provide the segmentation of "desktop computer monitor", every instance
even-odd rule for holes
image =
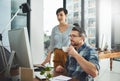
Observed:
[[[28,34],[27,27],[24,27],[22,28],[9,30],[8,34],[10,46],[11,52],[12,50],[16,52],[15,53],[13,63],[18,65],[20,67],[30,68],[33,69],[33,64],[31,52],[30,44]]]

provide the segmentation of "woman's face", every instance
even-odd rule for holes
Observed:
[[[59,22],[60,23],[61,23],[65,22],[66,18],[66,16],[64,12],[65,11],[61,11],[57,14],[57,18]]]

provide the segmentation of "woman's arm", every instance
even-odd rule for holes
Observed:
[[[50,45],[48,49],[48,53],[47,56],[41,65],[43,65],[43,66],[47,63],[49,62],[50,64],[51,55],[53,51],[54,45],[53,36],[54,38],[54,29],[53,27],[51,36],[50,41]]]
[[[42,66],[46,65],[45,64],[49,62],[50,63],[51,56],[51,52],[49,51],[47,56],[43,62],[44,63],[41,63]]]

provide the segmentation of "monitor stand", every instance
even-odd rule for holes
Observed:
[[[15,51],[12,51],[9,59],[7,65],[5,69],[4,75],[6,76],[4,77],[9,77],[7,78],[11,77],[10,73],[11,67],[15,53]]]

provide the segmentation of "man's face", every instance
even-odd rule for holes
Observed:
[[[73,31],[72,29],[70,36],[71,45],[75,47],[81,46],[83,42],[83,37],[79,35],[79,32],[77,31]]]

